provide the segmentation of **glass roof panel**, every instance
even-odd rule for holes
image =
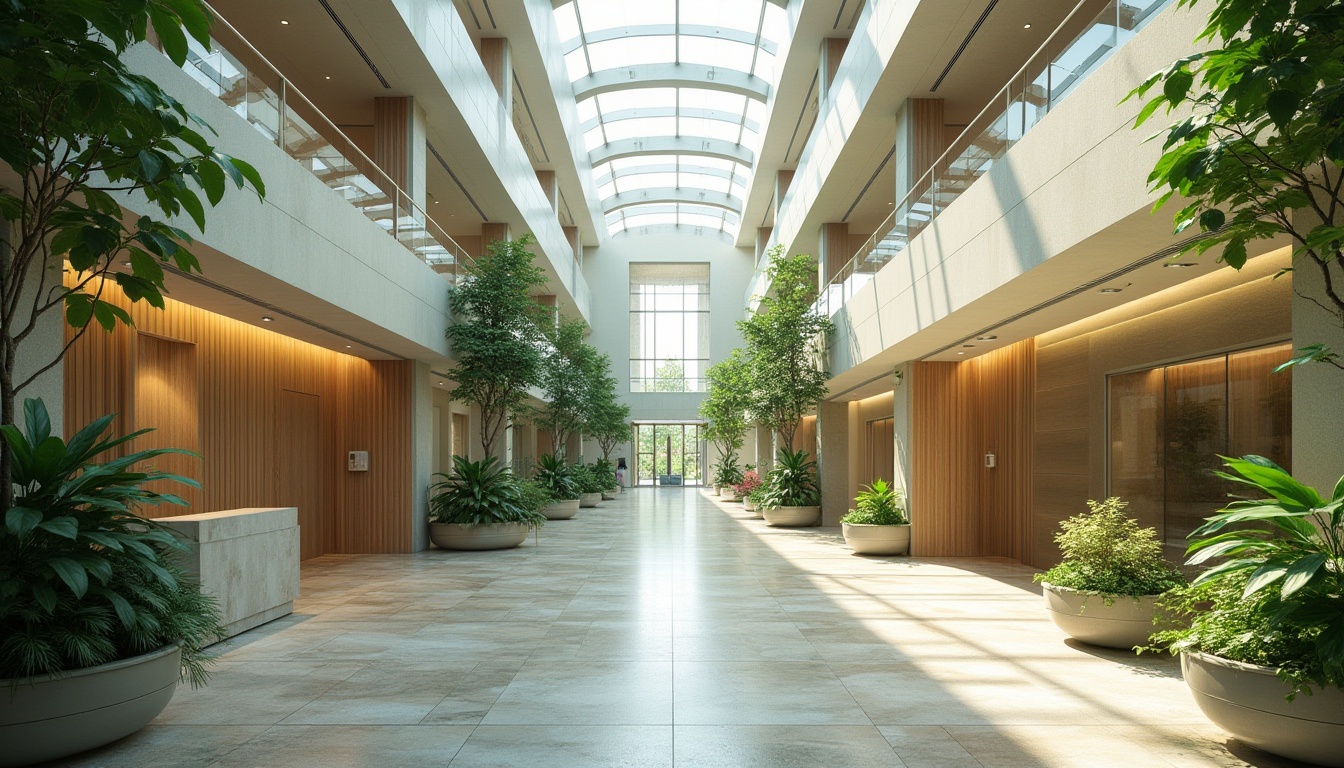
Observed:
[[[746,72],[751,71],[754,56],[757,50],[754,46],[718,39],[704,37],[682,36],[680,43],[680,62],[685,63],[694,63],[720,67]],[[644,40],[651,40],[656,38],[640,38]]]
[[[674,61],[676,54],[676,36],[667,36],[646,36],[620,39],[588,44],[587,48],[593,71],[615,69],[644,64],[650,64]]]
[[[728,27],[756,32],[764,0],[678,0],[681,23]]]
[[[578,0],[570,5],[577,5],[583,31],[609,29],[648,24],[674,24],[676,11],[674,0],[640,0],[633,2],[626,0]]]
[[[557,25],[559,40],[571,40],[579,35],[574,3],[567,3],[555,9],[555,18]]]
[[[605,113],[628,109],[636,109],[663,106],[676,106],[676,88],[639,88],[603,93],[596,97],[600,110]]]
[[[608,141],[651,136],[666,136],[677,135],[677,120],[673,117],[653,117],[621,120],[606,123],[606,132]]]

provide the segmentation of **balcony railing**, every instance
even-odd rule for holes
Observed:
[[[462,267],[473,260],[425,211],[227,22],[216,14],[208,50],[188,35],[189,51],[182,70],[331,189],[437,272],[454,284],[462,277]]]
[[[1080,3],[1013,78],[1009,81],[932,166],[894,206],[894,210],[820,294],[816,307],[827,316],[833,315],[943,211],[983,175],[1042,118],[1172,0],[1112,0],[1078,35],[1067,39],[1063,31],[1072,28],[1084,3]]]

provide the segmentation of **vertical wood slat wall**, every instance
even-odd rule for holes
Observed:
[[[1024,560],[1029,557],[1034,425],[1035,340],[1028,340],[963,363],[921,362],[913,366],[912,472],[911,503],[913,554],[928,556],[1000,556]],[[985,452],[994,451],[998,463],[994,469],[984,467]]]
[[[314,395],[321,400],[322,443],[314,446],[326,508],[321,511],[321,537],[305,541],[304,558],[325,553],[391,553],[412,551],[412,524],[423,517],[411,511],[411,435],[412,363],[408,361],[369,361],[338,353],[168,299],[166,310],[123,304],[137,323],[135,330],[120,326],[111,334],[94,327],[78,340],[64,359],[66,434],[106,413],[121,413],[113,428],[120,434],[143,424],[132,424],[136,390],[145,391],[148,371],[132,356],[139,337],[148,336],[194,345],[199,389],[200,503],[191,508],[161,507],[144,510],[151,517],[247,507],[294,506],[277,481],[293,468],[275,464],[282,390]],[[370,451],[369,472],[347,472],[344,453],[350,450]]]

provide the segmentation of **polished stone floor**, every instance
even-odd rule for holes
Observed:
[[[304,563],[301,601],[292,615],[236,638],[221,652],[209,688],[180,690],[166,711],[146,730],[68,765],[103,766],[281,766],[285,768],[364,766],[751,766],[947,768],[1029,766],[1290,766],[1228,739],[1197,711],[1172,659],[1107,651],[1067,642],[1046,618],[1029,569],[1006,561],[857,557],[848,552],[835,529],[773,530],[740,509],[694,489],[641,489],[567,521],[551,522],[521,549],[489,553],[426,552],[412,556],[327,556]]]

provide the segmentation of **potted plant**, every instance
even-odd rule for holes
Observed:
[[[570,467],[554,454],[542,454],[538,460],[534,479],[545,489],[549,497],[549,503],[541,510],[546,519],[553,520],[571,519],[579,512],[579,493]]]
[[[768,525],[779,527],[797,527],[817,525],[820,521],[821,511],[816,471],[817,465],[804,450],[794,452],[781,448],[777,453],[775,464],[770,471],[769,490],[763,500],[763,517]]]
[[[571,469],[578,494],[580,506],[586,508],[597,507],[602,499],[603,483],[597,476],[590,467],[583,465],[574,465]]]
[[[1222,561],[1201,573],[1189,588],[1176,591],[1161,604],[1171,625],[1153,636],[1154,643],[1180,655],[1184,677],[1202,711],[1217,725],[1245,743],[1272,753],[1322,766],[1344,766],[1344,593],[1344,478],[1337,484],[1329,498],[1293,479],[1285,470],[1263,457],[1247,456],[1240,459],[1222,458],[1230,472],[1218,473],[1221,478],[1251,488],[1256,496],[1233,502],[1192,533],[1187,565],[1205,565],[1217,557]]]
[[[756,490],[761,486],[761,481],[759,475],[753,467],[744,473],[742,480],[738,483],[733,485],[733,493],[736,499],[744,502],[744,507],[749,510],[754,510],[754,506],[750,500],[750,494]]]
[[[750,493],[746,498],[744,502],[744,508],[753,513],[755,518],[763,518],[763,507],[765,498],[769,491],[768,484],[764,482]]]
[[[474,551],[517,547],[524,541],[531,527],[542,525],[546,518],[538,511],[527,506],[519,486],[507,469],[500,466],[496,456],[473,462],[461,456],[454,456],[454,474],[450,476],[440,473],[435,476],[443,478],[430,487],[430,540],[441,549]]]
[[[730,489],[742,481],[744,474],[738,463],[736,454],[730,453],[722,456],[715,466],[714,482],[716,495],[723,495],[724,489]]]
[[[716,465],[716,476],[713,483],[715,495],[720,495],[722,487],[740,482],[739,472],[725,472],[723,477],[717,476],[720,469],[724,469],[726,464],[736,465],[738,451],[742,445],[749,426],[746,414],[751,405],[753,389],[750,362],[742,350],[734,349],[727,358],[706,369],[707,392],[698,409],[705,422],[700,435],[714,444],[722,460]]]
[[[1145,644],[1153,630],[1158,595],[1185,584],[1184,578],[1166,562],[1154,528],[1142,528],[1124,512],[1128,504],[1115,496],[1100,502],[1088,500],[1089,511],[1063,520],[1056,538],[1064,560],[1049,570],[1034,577],[1041,583],[1048,613],[1056,625],[1068,635],[1083,642],[1106,647],[1130,649]]]
[[[206,681],[204,647],[224,637],[212,599],[181,571],[172,554],[187,548],[167,528],[133,513],[141,505],[182,504],[181,498],[144,489],[143,484],[159,481],[197,483],[168,473],[135,470],[161,455],[182,451],[159,449],[135,452],[98,464],[96,459],[149,431],[144,430],[119,438],[104,438],[114,416],[106,416],[83,428],[67,444],[53,434],[43,402],[29,399],[24,404],[25,430],[6,424],[0,430],[11,454],[16,497],[0,530],[0,738],[3,764],[28,764],[62,757],[115,741],[143,727],[168,705],[181,676],[198,685]]]
[[[599,481],[602,487],[601,495],[603,500],[614,500],[619,490],[619,484],[617,483],[615,470],[609,461],[604,458],[589,466]]]
[[[910,524],[904,508],[902,492],[890,486],[882,479],[878,479],[855,497],[855,506],[841,519],[843,538],[856,554],[895,555],[908,553],[910,545]]]

